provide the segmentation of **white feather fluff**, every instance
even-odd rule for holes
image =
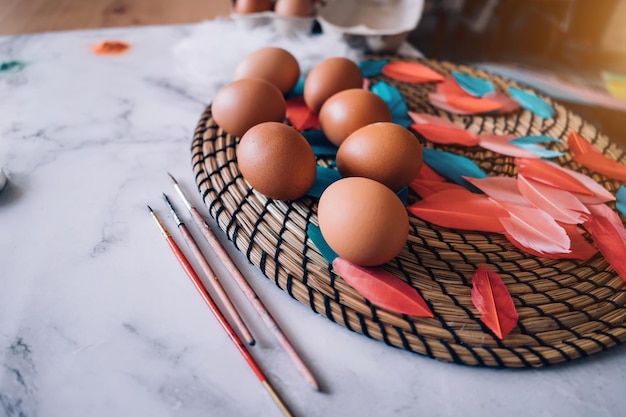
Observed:
[[[300,64],[301,71],[304,75],[325,58],[341,56],[358,61],[363,58],[363,53],[350,47],[339,38],[328,35],[297,35],[287,37],[280,35],[270,24],[249,30],[240,29],[232,20],[212,20],[192,26],[189,35],[174,47],[174,56],[188,81],[200,86],[205,90],[215,90],[232,81],[234,71],[239,62],[250,53],[262,47],[273,46],[284,48],[293,54]]]

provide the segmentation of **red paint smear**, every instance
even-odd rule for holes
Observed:
[[[131,47],[131,45],[127,43],[122,41],[112,40],[107,40],[94,45],[93,49],[93,53],[97,55],[119,55],[127,52]]]

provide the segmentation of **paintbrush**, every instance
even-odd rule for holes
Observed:
[[[253,356],[249,352],[237,334],[231,326],[202,283],[199,277],[181,250],[154,211],[148,206],[149,211],[177,259],[208,306],[218,321],[238,350],[269,394],[273,400],[285,416],[293,416],[285,404],[274,389]]]
[[[173,205],[166,194],[164,192],[163,197],[168,206],[180,232],[191,251],[195,257],[205,275],[211,279],[209,281],[218,298],[222,303],[227,313],[232,320],[235,328],[237,328],[246,342],[250,345],[254,345],[255,341],[250,331],[244,322],[239,313],[221,284],[217,276],[203,254],[197,243],[184,223],[178,215]]]
[[[175,189],[185,205],[190,212],[195,223],[200,229],[202,233],[241,290],[277,340],[280,345],[287,354],[301,374],[314,389],[319,390],[319,386],[314,376],[271,315],[268,310],[247,281],[217,238],[215,234],[197,209],[191,205],[174,177],[168,173]]]

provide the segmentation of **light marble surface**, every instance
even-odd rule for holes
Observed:
[[[198,118],[245,49],[235,47],[242,35],[224,35],[227,22],[194,25],[83,31],[0,38],[0,61],[19,59],[29,64],[20,72],[0,73],[0,161],[11,182],[0,195],[0,416],[276,416],[281,415],[186,278],[148,214],[146,202],[157,210],[173,230],[174,225],[161,200],[164,190],[183,209],[165,174],[171,171],[206,215],[194,186],[190,157],[191,138]],[[251,350],[296,416],[623,416],[626,409],[626,349],[624,345],[586,359],[541,370],[494,370],[448,364],[396,349],[354,333],[310,311],[245,264],[245,259],[226,241],[228,249],[247,272],[250,281],[321,381],[323,392],[312,391],[249,307],[241,308],[259,342]],[[94,56],[90,46],[105,39],[121,39],[134,45],[129,53],[115,57]],[[320,59],[314,52],[329,49],[310,45],[310,59]],[[256,37],[256,42],[273,42],[270,37]],[[246,306],[242,296],[235,296],[237,304]]]

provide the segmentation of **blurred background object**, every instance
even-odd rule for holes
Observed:
[[[425,0],[417,26],[408,33],[407,41],[429,58],[474,64],[529,85],[565,103],[620,142],[626,142],[626,134],[622,133],[620,119],[624,116],[622,106],[626,99],[626,25],[626,0]],[[93,0],[1,0],[0,15],[0,34],[18,34],[50,31],[127,26],[190,23],[230,16],[233,0]],[[353,0],[358,3],[380,5],[383,1],[391,5],[400,4],[402,0]]]

